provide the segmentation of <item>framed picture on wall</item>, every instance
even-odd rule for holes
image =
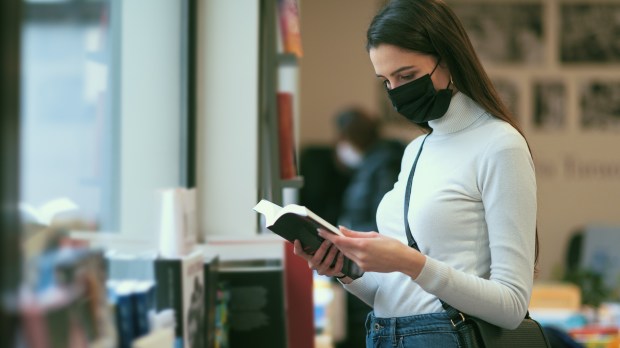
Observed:
[[[620,80],[603,80],[594,79],[587,81],[582,81],[579,86],[579,100],[581,111],[581,117],[580,122],[582,129],[608,130],[612,130],[616,131],[620,130]]]
[[[563,63],[604,63],[611,62],[616,63],[620,62],[620,3],[616,2],[586,3],[570,3],[562,4],[560,10],[560,58]]]
[[[479,57],[484,63],[501,64],[525,64],[529,65],[540,64],[544,59],[543,9],[542,3],[501,2],[467,1],[449,1],[450,6],[461,20]]]
[[[559,80],[545,80],[543,81],[535,81],[533,84],[533,104],[532,123],[535,129],[544,130],[554,130],[565,129],[567,122],[567,99],[565,83]]]

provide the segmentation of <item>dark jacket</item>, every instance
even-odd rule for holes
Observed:
[[[342,207],[338,223],[339,224],[356,231],[377,231],[376,218],[377,207],[385,194],[392,189],[397,180],[405,145],[399,142],[391,140],[380,140],[367,151],[360,166],[353,174],[342,200]]]

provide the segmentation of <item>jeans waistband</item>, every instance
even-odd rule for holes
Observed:
[[[386,336],[397,335],[405,335],[424,332],[436,332],[441,331],[452,332],[454,329],[448,316],[445,312],[437,313],[422,314],[410,316],[389,318],[375,317],[374,312],[370,312],[367,317],[366,324],[366,331],[374,335]]]

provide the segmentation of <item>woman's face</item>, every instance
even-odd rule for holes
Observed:
[[[370,49],[369,54],[377,77],[380,78],[388,89],[392,89],[412,81],[426,74],[431,74],[437,63],[437,57],[403,49],[393,45],[386,44],[382,44],[378,46]],[[444,62],[440,62],[436,69],[431,76],[434,85],[436,90],[447,88],[450,78],[449,72]]]

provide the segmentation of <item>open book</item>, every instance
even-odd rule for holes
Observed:
[[[324,239],[318,235],[318,229],[323,229],[335,234],[342,235],[339,229],[329,223],[305,207],[291,203],[283,208],[267,200],[262,199],[254,208],[255,211],[264,215],[266,223],[266,227],[270,230],[291,242],[299,240],[306,253],[313,254],[320,246]],[[364,272],[352,261],[345,257],[342,272],[353,279],[359,278]]]

